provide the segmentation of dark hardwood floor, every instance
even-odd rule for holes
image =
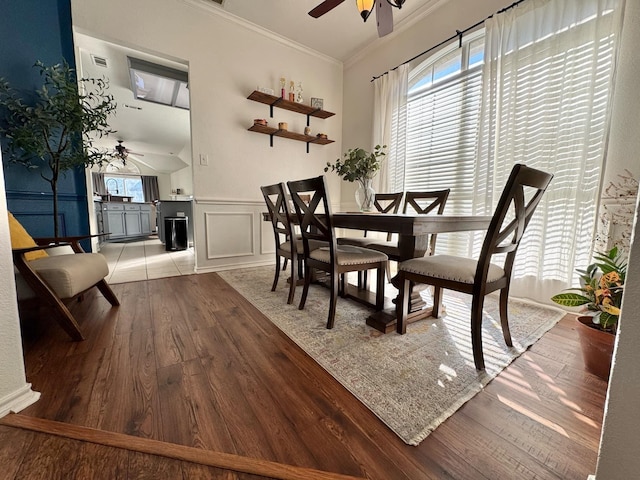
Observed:
[[[74,344],[46,315],[23,322],[27,378],[42,399],[20,414],[187,446],[353,476],[384,480],[453,479],[585,479],[595,468],[607,384],[584,371],[571,316],[564,319],[417,447],[405,445],[376,417],[216,274],[202,274],[113,285],[122,305],[114,310],[96,291],[72,308],[88,340]],[[7,479],[56,478],[239,478],[261,478],[168,459],[89,444],[78,447],[72,440],[1,426],[0,435],[0,462]],[[169,469],[166,474],[141,474],[146,469]],[[70,462],[62,477],[51,474]],[[85,473],[95,466],[95,476]],[[109,475],[116,468],[120,474]]]

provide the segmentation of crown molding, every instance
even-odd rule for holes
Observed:
[[[317,58],[321,60],[338,66],[342,66],[343,62],[298,43],[292,40],[242,18],[225,11],[223,8],[205,0],[176,0],[179,2],[217,16],[252,31],[281,44]]]

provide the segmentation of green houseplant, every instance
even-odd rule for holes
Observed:
[[[107,93],[109,83],[104,79],[85,78],[77,80],[75,71],[66,63],[47,66],[38,61],[35,65],[43,79],[43,85],[36,92],[32,102],[27,103],[19,91],[11,86],[6,80],[0,78],[0,131],[6,140],[3,145],[10,162],[22,164],[29,169],[40,169],[40,176],[50,184],[53,200],[54,236],[59,237],[58,212],[58,183],[61,173],[77,167],[87,167],[108,160],[110,154],[93,146],[93,140],[111,134],[107,119],[117,109],[113,96]]]
[[[349,149],[344,155],[344,159],[337,159],[333,165],[329,161],[324,169],[325,173],[330,170],[337,173],[343,180],[351,182],[357,181],[360,185],[356,193],[356,199],[361,211],[372,211],[375,198],[375,192],[371,186],[372,180],[380,170],[383,161],[386,154],[383,150],[386,146],[376,145],[373,152],[369,152],[361,148]]]
[[[578,270],[581,286],[556,295],[551,298],[557,304],[569,307],[584,307],[587,314],[578,318],[578,330],[585,363],[589,371],[604,379],[608,379],[615,336],[620,313],[627,268],[626,261],[615,246],[607,252],[598,252],[594,254],[594,261],[584,270]]]

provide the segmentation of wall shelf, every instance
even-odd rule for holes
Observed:
[[[256,90],[249,95],[248,99],[270,106],[270,117],[273,118],[273,108],[275,107],[301,114],[306,115],[307,119],[307,126],[309,126],[310,117],[325,119],[336,114],[330,112],[303,104],[290,101],[275,96],[260,92]],[[280,137],[298,141],[305,142],[307,146],[307,153],[309,153],[309,144],[325,145],[335,142],[332,140],[303,134],[256,124],[247,129],[253,132],[270,135],[270,146],[273,147],[273,136]]]
[[[273,107],[275,107],[299,113],[307,116],[307,125],[309,125],[309,117],[314,117],[324,119],[326,119],[336,114],[304,104],[287,100],[255,90],[247,98],[254,101],[265,104],[270,105],[270,117],[273,117]]]

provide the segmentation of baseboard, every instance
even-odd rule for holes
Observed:
[[[0,400],[0,418],[1,418],[12,412],[16,413],[36,402],[40,397],[40,393],[36,392],[31,389],[31,384],[27,383],[23,387],[1,399]]]

